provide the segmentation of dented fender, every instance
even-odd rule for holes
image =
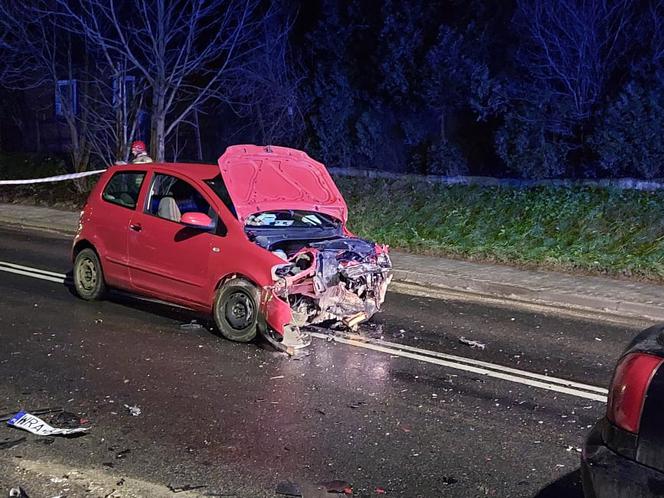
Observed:
[[[268,326],[279,334],[283,336],[285,332],[285,328],[292,320],[292,312],[289,304],[278,297],[275,293],[273,287],[264,287],[261,292],[261,301],[260,310]]]

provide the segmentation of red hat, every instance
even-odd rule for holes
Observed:
[[[139,140],[132,142],[131,147],[132,152],[136,151],[137,152],[146,152],[146,146],[144,142]]]

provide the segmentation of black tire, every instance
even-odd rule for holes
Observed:
[[[255,285],[241,278],[234,278],[224,283],[217,291],[214,303],[214,319],[218,329],[225,338],[237,342],[249,342],[255,339],[258,331],[259,313],[259,292]]]
[[[75,259],[73,273],[73,277],[74,285],[77,295],[84,300],[91,301],[102,299],[106,291],[106,287],[102,267],[98,257],[94,250],[87,248],[80,251]]]

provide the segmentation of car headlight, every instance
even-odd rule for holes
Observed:
[[[286,264],[282,264],[274,265],[271,270],[271,274],[272,278],[275,282],[286,277],[290,273],[294,266],[291,262]]]

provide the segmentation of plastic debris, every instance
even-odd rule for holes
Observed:
[[[318,483],[325,487],[328,493],[339,493],[344,494],[351,495],[353,492],[351,484],[346,481],[340,480],[334,480],[325,482]]]
[[[192,320],[188,323],[184,323],[180,325],[180,329],[183,330],[198,330],[202,328],[202,325],[197,322],[197,320]]]
[[[73,413],[65,411],[62,411],[52,416],[49,422],[53,425],[56,426],[69,429],[78,428],[83,424],[83,420],[77,415]]]
[[[174,493],[179,493],[193,490],[205,488],[207,486],[205,485],[189,485],[191,484],[177,485],[169,484],[167,486],[170,491]]]
[[[9,495],[8,493],[9,498],[29,498],[27,494],[21,487],[14,487],[9,490]]]
[[[380,495],[384,495],[386,494],[386,490],[384,488],[380,487],[376,487],[375,489],[375,493]]]
[[[486,344],[480,342],[475,340],[471,340],[466,338],[462,336],[462,337],[459,338],[459,342],[466,345],[470,346],[471,348],[475,348],[483,350],[486,348]]]
[[[140,416],[142,412],[142,411],[138,406],[134,405],[135,406],[130,406],[126,404],[124,404],[124,406],[128,411],[131,416]]]
[[[36,415],[39,416],[51,413],[64,411],[62,408],[44,408],[31,411],[32,415]],[[9,420],[14,417],[14,412],[11,412],[0,415],[0,422],[5,422]]]
[[[34,434],[42,436],[59,435],[68,435],[85,432],[89,430],[89,427],[62,428],[56,428],[51,426],[41,419],[31,414],[24,411],[20,411],[7,422],[8,425],[25,430]]]
[[[298,484],[290,481],[281,481],[277,486],[275,492],[277,494],[294,497],[302,497],[302,490]]]
[[[117,453],[115,457],[117,459],[123,459],[125,458],[127,454],[131,453],[131,451],[130,449],[126,449]]]

